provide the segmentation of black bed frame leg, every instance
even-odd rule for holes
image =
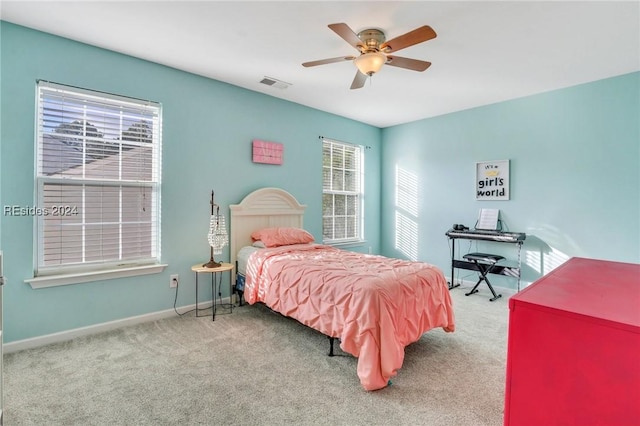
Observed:
[[[328,336],[330,344],[330,349],[328,355],[328,356],[333,357],[334,355],[334,344],[335,338],[333,337]]]

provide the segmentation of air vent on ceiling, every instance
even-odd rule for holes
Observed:
[[[271,77],[269,77],[265,76],[259,83],[263,84],[276,88],[281,89],[285,89],[291,85],[291,83],[284,82]]]

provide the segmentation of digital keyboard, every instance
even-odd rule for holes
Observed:
[[[451,229],[446,232],[446,236],[453,239],[458,238],[476,240],[480,240],[502,242],[508,242],[515,243],[524,241],[526,238],[526,234],[518,232],[507,232],[487,230],[457,230]]]
[[[454,268],[479,271],[482,267],[472,258],[469,258],[469,252],[464,260],[459,260],[455,258],[457,252],[455,247],[457,239],[475,240],[481,240],[490,242],[509,243],[514,244],[517,248],[517,266],[501,265],[496,265],[489,261],[487,263],[492,263],[492,268],[487,273],[509,276],[517,279],[517,289],[520,290],[521,258],[521,250],[523,243],[526,238],[526,234],[518,232],[507,232],[487,230],[464,230],[450,229],[444,234],[451,239],[451,280],[449,283],[449,290],[460,285],[460,283],[454,283]],[[474,253],[474,255],[495,256],[483,253]]]

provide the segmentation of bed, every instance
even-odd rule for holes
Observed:
[[[282,241],[283,245],[264,248],[254,247],[255,237],[266,236],[266,232],[303,230],[303,217],[306,206],[302,205],[289,193],[279,188],[261,188],[247,195],[239,204],[230,206],[230,249],[231,263],[238,265],[239,278],[244,279],[244,299],[248,304],[262,303],[271,309],[327,335],[331,340],[338,339],[342,350],[358,358],[357,374],[363,389],[374,390],[385,388],[401,367],[404,359],[404,347],[418,340],[426,332],[435,328],[441,328],[448,332],[454,331],[454,315],[447,282],[441,270],[429,264],[357,253],[314,242]]]

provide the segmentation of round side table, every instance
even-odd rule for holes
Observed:
[[[217,275],[225,272],[229,272],[229,276],[230,300],[231,300],[233,290],[232,279],[232,271],[234,267],[231,263],[221,263],[220,266],[211,268],[203,266],[203,264],[197,264],[192,266],[191,269],[195,274],[195,278],[196,294],[195,299],[196,309],[196,317],[199,317],[199,310],[212,309],[212,321],[214,321],[217,307],[216,298],[216,289],[215,282]],[[198,275],[201,273],[211,273],[212,304],[211,308],[206,308],[200,309],[198,303]],[[230,312],[233,310],[233,304],[229,302]]]

